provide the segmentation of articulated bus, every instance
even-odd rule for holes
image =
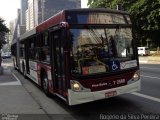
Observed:
[[[52,95],[56,95],[64,100],[69,105],[75,105],[79,104],[112,97],[127,93],[135,92],[140,90],[140,79],[138,57],[137,48],[135,43],[134,34],[132,27],[131,17],[127,12],[107,9],[72,9],[68,10],[63,10],[39,25],[30,31],[25,33],[18,38],[16,42],[11,45],[14,67],[32,80],[42,88],[47,96]]]

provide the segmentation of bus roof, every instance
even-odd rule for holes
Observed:
[[[82,9],[71,9],[63,10],[51,17],[45,21],[41,23],[36,27],[30,31],[23,34],[20,38],[20,40],[28,37],[35,34],[37,32],[41,32],[47,29],[60,23],[61,22],[67,21],[65,19],[65,13],[69,13],[78,12],[82,13],[85,12],[106,12],[120,14],[124,14],[129,15],[128,12],[117,10],[113,10],[105,8],[82,8],[84,9],[80,8]]]
[[[83,13],[84,12],[105,12],[114,13],[121,14],[125,14],[129,15],[128,13],[124,11],[114,10],[103,8],[84,8],[82,9],[71,9],[63,10],[55,15],[51,17],[42,23],[37,26],[37,31],[40,32],[48,28],[53,26],[54,25],[58,24],[58,23],[66,21],[65,18],[65,13],[79,12]]]
[[[20,36],[20,40],[24,39],[32,35],[36,34],[36,26],[35,28],[27,32],[26,32]]]
[[[65,10],[61,11],[48,19],[42,23],[37,26],[37,32],[39,32],[43,31],[48,28],[53,26],[61,22],[65,21],[65,18],[64,11]]]

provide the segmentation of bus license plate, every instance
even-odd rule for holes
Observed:
[[[110,92],[106,92],[105,95],[106,98],[111,97],[113,97],[117,95],[117,91],[108,91]]]

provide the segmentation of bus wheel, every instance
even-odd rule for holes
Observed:
[[[25,66],[23,61],[22,66],[23,71],[23,75],[26,79],[27,75],[26,77],[26,71]]]
[[[42,85],[44,93],[49,97],[51,96],[51,95],[49,91],[49,84],[46,74],[44,74],[42,81]]]
[[[13,64],[15,71],[16,69],[15,60],[13,58]]]

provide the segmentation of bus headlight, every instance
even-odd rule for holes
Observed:
[[[77,81],[71,80],[71,88],[72,90],[77,92],[81,91],[82,88],[80,83]]]
[[[72,80],[70,81],[71,85],[71,89],[76,92],[89,92],[92,91],[88,88],[83,87],[79,82],[75,80]]]
[[[76,91],[80,90],[80,86],[78,82],[77,84],[76,81],[73,85],[73,89]]]
[[[137,71],[136,71],[132,77],[132,79],[130,79],[127,83],[127,84],[131,84],[139,80],[140,78],[140,74],[139,70]]]
[[[140,78],[140,72],[138,71],[136,71],[133,76],[132,80],[135,81],[139,80]]]

